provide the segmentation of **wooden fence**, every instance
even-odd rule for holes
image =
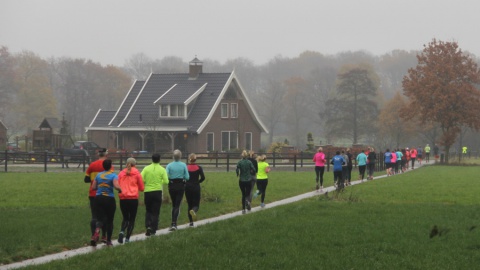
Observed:
[[[4,168],[3,172],[16,171],[25,171],[25,168],[29,168],[44,172],[71,169],[80,170],[84,172],[88,166],[94,159],[90,156],[65,156],[49,152],[12,152],[6,151],[0,155],[0,163]],[[314,153],[309,153],[300,152],[286,154],[266,153],[267,161],[274,170],[299,171],[312,170],[315,165],[312,160]],[[236,165],[240,158],[240,153],[196,153],[197,161],[205,170],[218,171],[235,171]],[[137,167],[141,168],[151,163],[151,154],[147,153],[137,153],[110,153],[108,158],[112,159],[115,170],[120,170],[124,168],[127,158],[132,157],[136,158],[137,162]],[[381,171],[385,169],[385,165],[383,161],[383,153],[378,153],[375,168],[376,171]],[[161,157],[160,165],[166,166],[172,159],[172,153],[159,153]],[[183,161],[188,162],[188,153],[183,153]],[[326,162],[326,171],[330,171],[330,162]],[[355,159],[352,166],[357,167]],[[478,155],[473,155],[468,156],[478,158]],[[327,160],[332,159],[328,155]],[[431,160],[435,159],[432,155]],[[353,153],[354,157],[357,153]]]

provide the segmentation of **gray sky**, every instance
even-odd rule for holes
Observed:
[[[306,50],[311,50],[326,54],[334,54],[339,52],[363,50],[379,55],[395,49],[412,50],[421,50],[423,45],[435,38],[445,41],[457,41],[461,49],[480,56],[480,36],[478,32],[478,18],[480,11],[480,1],[476,0],[396,0],[243,0],[239,1],[223,0],[55,0],[2,0],[0,12],[0,45],[6,46],[14,53],[23,50],[30,50],[45,58],[50,56],[61,57],[84,58],[105,64],[123,65],[133,54],[142,52],[152,58],[160,59],[166,56],[177,56],[188,62],[196,55],[201,59],[225,60],[243,57],[253,60],[257,64],[263,64],[277,55],[293,57]]]

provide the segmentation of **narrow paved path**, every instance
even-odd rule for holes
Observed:
[[[23,261],[6,265],[0,266],[0,270],[13,269],[19,268],[31,265],[41,264],[56,260],[65,259],[78,255],[90,253],[103,248],[107,248],[107,246],[102,244],[95,247],[89,246],[54,254],[44,256]],[[299,201],[305,199],[321,195],[336,190],[333,186],[323,188],[323,191],[314,191],[277,201],[267,204],[265,208],[261,208],[260,206],[252,208],[251,213],[287,204]],[[242,215],[241,210],[231,213],[194,222],[196,226],[202,226],[210,223],[228,219],[231,218]],[[132,235],[129,242],[145,240],[147,238],[144,234]],[[164,235],[170,233],[167,228],[158,230],[156,235]],[[373,180],[357,180],[350,183],[354,185],[368,182]],[[189,228],[187,223],[178,227],[179,230]],[[379,179],[387,177],[386,175],[381,175],[383,176],[374,177],[374,179]],[[112,241],[114,246],[120,245],[116,241]],[[420,167],[423,165],[418,165],[416,166]],[[406,172],[412,171],[410,169]],[[155,237],[154,235],[149,237]]]

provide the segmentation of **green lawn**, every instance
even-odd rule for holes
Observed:
[[[14,262],[47,254],[84,246],[88,244],[90,231],[89,227],[90,217],[88,198],[88,184],[83,183],[83,173],[6,173],[0,175],[0,218],[1,222],[0,239],[0,264]],[[241,209],[241,196],[235,172],[206,172],[206,179],[202,186],[202,200],[199,213],[199,218],[206,218],[236,211]],[[315,190],[314,172],[305,173],[283,172],[273,171],[271,175],[267,193],[266,203]],[[143,194],[141,194],[136,226],[134,233],[140,233],[145,232],[144,223],[145,209],[143,203]],[[160,223],[160,227],[164,228],[170,225],[171,219],[171,204],[167,202],[162,205]],[[121,214],[117,198],[117,209],[115,217],[114,237],[116,238],[121,221]],[[188,222],[186,207],[187,203],[183,201],[179,223],[183,224]],[[326,173],[326,185],[333,185],[332,173]],[[168,199],[168,191],[164,186],[164,199]],[[253,206],[259,205],[258,199]]]
[[[479,167],[430,166],[406,174],[376,180],[350,187],[341,194],[331,193],[299,202],[246,215],[129,244],[39,266],[44,269],[87,269],[93,267],[99,269],[159,269],[341,269],[476,269],[480,261],[480,218],[478,194],[480,190]],[[8,234],[2,229],[0,233],[3,262],[85,244],[88,239],[88,210],[84,196],[86,185],[81,182],[81,177],[60,180],[50,175],[50,179],[24,179],[23,182],[47,184],[55,181],[55,195],[41,197],[50,202],[30,201],[22,207],[22,199],[10,200],[12,194],[4,189],[13,185],[5,185],[2,177],[0,192],[0,206],[0,212],[9,212],[8,217],[18,216],[17,220],[7,222]],[[209,179],[205,186],[211,197],[219,197],[218,201],[204,202],[201,207],[201,218],[238,210],[240,203],[238,187],[233,173],[208,173]],[[313,190],[313,173],[298,173],[272,172],[266,202]],[[163,205],[162,210],[162,228],[169,224],[170,205]],[[143,232],[141,209],[137,229]],[[439,234],[430,238],[433,226],[438,228]],[[52,202],[64,192],[77,195],[64,196]],[[72,183],[70,188],[62,187],[66,181]],[[24,191],[18,186],[19,197],[23,197]],[[328,183],[331,184],[331,173],[327,173]],[[54,205],[65,200],[65,204],[60,207]],[[19,239],[8,240],[13,235]],[[186,223],[186,211],[182,211]],[[21,226],[15,222],[23,222],[25,226]],[[29,222],[27,216],[33,216]],[[3,244],[5,238],[9,244]]]

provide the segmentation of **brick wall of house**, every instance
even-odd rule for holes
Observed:
[[[252,132],[252,149],[257,150],[261,148],[260,142],[261,130],[254,120],[253,115],[250,114],[243,99],[225,99],[220,102],[223,103],[228,103],[230,108],[231,103],[238,103],[238,118],[230,118],[230,112],[229,114],[229,118],[221,118],[221,105],[217,107],[211,120],[204,129],[201,134],[198,135],[197,140],[197,144],[198,152],[207,152],[207,133],[213,132],[214,136],[214,151],[222,151],[222,131],[238,131],[238,148],[241,150],[245,149],[245,132]]]

